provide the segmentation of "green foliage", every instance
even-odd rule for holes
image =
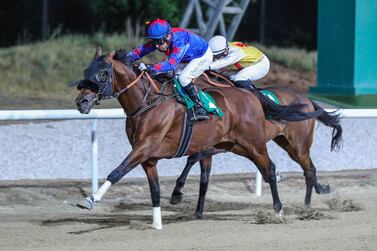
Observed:
[[[260,45],[256,45],[256,47],[262,50],[268,57],[271,60],[289,67],[306,71],[316,71],[317,63],[317,55],[316,51],[309,52],[304,49],[292,48],[267,47]]]
[[[95,14],[102,18],[106,23],[107,30],[115,30],[124,27],[125,20],[130,17],[133,21],[133,23],[151,20],[158,17],[167,19],[174,25],[178,25],[183,14],[187,1],[171,0],[141,0],[137,1],[131,0],[92,0],[90,5]]]
[[[72,35],[49,39],[48,41],[25,45],[16,46],[9,48],[0,49],[0,67],[2,70],[2,75],[0,81],[0,87],[2,91],[0,95],[0,105],[5,97],[21,98],[61,99],[65,102],[69,101],[69,105],[73,104],[73,95],[77,92],[72,88],[68,88],[67,84],[72,81],[78,80],[83,77],[83,71],[88,65],[94,56],[97,46],[102,46],[105,53],[109,52],[118,48],[124,48],[130,51],[143,42],[143,38],[133,37],[128,37],[123,34],[106,35],[102,33],[98,33],[93,36]]]
[[[70,108],[74,106],[73,100],[77,92],[74,88],[68,88],[67,84],[72,81],[78,80],[83,77],[83,71],[91,61],[93,57],[97,46],[101,46],[106,53],[119,48],[123,48],[129,51],[133,49],[144,41],[144,39],[132,34],[112,34],[98,33],[92,36],[76,35],[61,36],[57,35],[51,36],[48,41],[26,45],[22,45],[0,49],[0,66],[2,73],[0,80],[0,87],[2,91],[0,94],[0,107],[9,109],[14,108],[20,108],[18,104],[13,100],[27,100],[34,99],[29,102],[33,105],[39,100],[44,100],[47,105],[33,106],[33,108]],[[257,45],[257,47],[267,54],[272,61],[276,61],[291,67],[302,69],[315,70],[315,52],[308,53],[303,50],[292,49],[266,48]],[[156,52],[142,60],[145,62],[152,63],[161,60],[163,56],[161,53]],[[14,102],[13,106],[9,102]],[[56,104],[51,107],[51,103]],[[29,106],[21,108],[31,108]]]

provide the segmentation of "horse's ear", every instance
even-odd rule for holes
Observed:
[[[96,53],[94,57],[94,59],[95,59],[102,55],[102,48],[99,46],[98,45],[96,52]]]

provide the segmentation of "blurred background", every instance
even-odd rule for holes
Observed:
[[[167,18],[174,26],[182,26],[190,28],[206,37],[226,32],[229,39],[250,43],[263,51],[272,61],[270,73],[256,84],[260,86],[278,85],[291,87],[310,96],[343,107],[376,107],[377,62],[373,59],[377,56],[377,19],[375,14],[377,10],[377,0],[336,0],[332,1],[318,0],[236,0],[232,1],[214,0],[55,0],[14,0],[0,2],[0,66],[1,70],[0,89],[0,109],[74,108],[73,101],[75,90],[67,87],[67,83],[81,78],[83,71],[91,60],[97,46],[102,46],[106,52],[121,48],[130,50],[142,43],[146,21],[159,17]],[[162,59],[162,54],[155,53],[145,59],[146,62],[155,62]],[[116,103],[108,102],[104,107],[117,107]],[[226,3],[223,8],[218,8],[222,3]]]
[[[0,82],[0,109],[13,109],[74,108],[73,99],[76,94],[74,88],[68,88],[67,83],[81,78],[83,71],[92,59],[96,46],[101,45],[106,52],[120,48],[131,50],[144,41],[144,22],[159,17],[167,18],[175,27],[180,25],[190,1],[166,0],[143,0],[139,1],[127,0],[16,0],[12,1],[0,1],[0,27],[2,31],[0,38],[0,64],[2,75]],[[281,1],[277,0],[264,0],[262,1],[229,1],[228,7],[239,6],[244,2],[248,3],[241,16],[239,24],[236,28],[233,40],[248,42],[260,48],[272,60],[272,68],[268,76],[256,83],[262,85],[289,85],[301,92],[307,92],[309,87],[316,83],[317,0],[300,1],[296,0]],[[209,8],[205,1],[199,1],[206,22]],[[149,63],[163,58],[161,54],[155,53],[145,59]],[[198,27],[198,21],[193,12],[189,24],[189,28]],[[224,13],[225,24],[229,27],[234,15]],[[117,107],[117,103],[105,102],[103,107]],[[213,34],[220,34],[218,26]]]

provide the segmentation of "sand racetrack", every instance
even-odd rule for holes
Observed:
[[[151,222],[151,210],[149,188],[145,178],[124,179],[110,189],[101,203],[91,211],[84,211],[72,205],[90,191],[90,184],[86,181],[58,180],[0,181],[0,250],[186,250],[377,250],[377,169],[372,170],[317,173],[320,183],[328,183],[336,189],[333,193],[326,195],[313,194],[311,210],[303,207],[305,191],[304,178],[301,173],[283,173],[284,179],[278,186],[285,212],[284,221],[278,220],[273,213],[271,196],[267,185],[263,185],[263,197],[257,197],[253,194],[254,186],[252,174],[242,174],[211,176],[203,220],[198,220],[193,217],[196,205],[199,182],[197,176],[191,177],[183,190],[185,197],[181,204],[174,206],[169,204],[170,195],[175,183],[175,178],[161,178],[161,202],[163,217],[163,230],[159,231],[150,228]]]

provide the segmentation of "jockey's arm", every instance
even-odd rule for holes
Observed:
[[[229,50],[229,52],[224,58],[213,61],[210,66],[210,70],[218,70],[225,67],[229,66],[236,63],[242,59],[245,55],[243,51],[239,48],[232,48],[232,46]]]
[[[170,71],[175,69],[177,65],[181,62],[186,52],[189,48],[191,44],[184,44],[183,42],[181,43],[178,41],[173,44],[173,50],[168,59],[160,63],[155,64],[151,67],[155,74],[156,73],[161,73]]]
[[[146,55],[154,51],[156,48],[151,41],[148,42],[140,46],[134,50],[128,53],[127,56],[127,57],[131,58],[131,63],[140,59]]]

